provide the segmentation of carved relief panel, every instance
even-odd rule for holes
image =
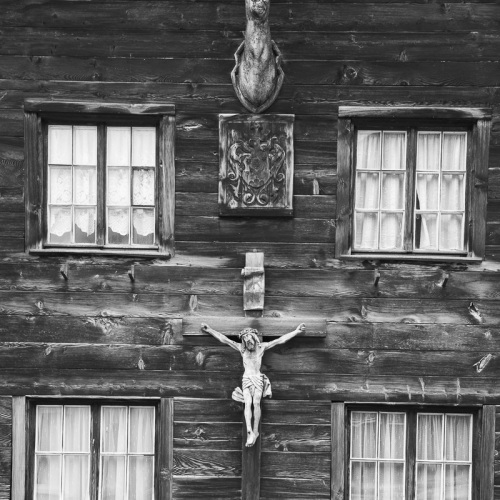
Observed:
[[[289,216],[293,215],[293,115],[219,115],[220,163],[219,198],[219,215],[234,215]]]

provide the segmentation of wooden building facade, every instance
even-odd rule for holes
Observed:
[[[394,500],[426,498],[418,486],[435,479],[438,500],[445,489],[454,500],[500,500],[500,176],[500,4],[495,0],[350,0],[272,1],[270,17],[272,36],[282,54],[285,79],[277,101],[264,113],[293,115],[293,216],[219,215],[219,115],[248,114],[235,95],[230,76],[245,25],[244,0],[2,0],[0,30],[0,499],[152,499],[151,486],[132,478],[152,469],[154,499],[353,499]],[[356,217],[363,217],[353,186],[355,158],[360,165],[360,130],[403,131],[409,144],[405,218],[404,251],[357,252]],[[464,170],[455,175],[465,194],[458,207],[463,240],[458,251],[416,251],[414,210],[425,220],[424,205],[414,203],[415,184],[426,175],[414,157],[419,134],[432,132],[464,134]],[[305,322],[307,333],[265,355],[263,369],[273,386],[273,398],[264,401],[257,471],[242,448],[242,405],[230,399],[233,389],[241,384],[241,356],[200,331],[202,321],[230,336],[249,326],[274,339]],[[105,203],[114,181],[104,166],[110,150],[110,126],[153,135],[153,156],[158,162],[154,200],[128,203],[129,244],[118,250],[105,243],[122,234],[108,225],[113,211]],[[94,249],[80,244],[73,225],[70,246],[49,215],[89,218],[89,203],[64,211],[48,173],[59,156],[74,155],[66,171],[79,176],[78,144],[48,153],[56,125],[71,138],[95,127],[98,164],[97,220]],[[265,299],[263,317],[244,316],[242,270],[247,252],[264,253]],[[123,409],[126,448],[106,456],[107,409]],[[440,425],[445,451],[437,458],[421,450],[426,418]],[[383,419],[401,423],[402,454],[382,451]],[[84,407],[79,426],[93,439],[70,446],[70,413]],[[150,414],[151,444],[133,445],[135,428]],[[129,186],[152,165],[129,161]],[[356,451],[357,441],[380,440],[375,451]],[[102,485],[112,478],[127,478],[123,491]],[[453,225],[443,201],[441,231]],[[88,480],[75,481],[71,474],[76,466]],[[135,216],[142,217],[142,233],[135,232]],[[250,484],[258,496],[241,492]],[[450,443],[452,433],[466,448]]]

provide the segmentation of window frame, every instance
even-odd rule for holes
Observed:
[[[26,398],[22,397],[19,402],[20,409],[18,419],[27,418],[24,426],[26,430],[25,457],[25,467],[24,474],[16,474],[17,482],[23,481],[26,498],[33,499],[35,487],[36,406],[44,405],[83,405],[91,407],[90,490],[90,500],[99,500],[99,485],[98,481],[101,456],[99,452],[101,437],[93,435],[100,429],[101,409],[105,406],[147,406],[155,408],[155,432],[154,475],[153,479],[154,491],[153,499],[171,498],[171,478],[164,474],[164,470],[172,470],[173,464],[173,398],[112,398],[66,397],[61,398],[47,397]],[[22,446],[22,440],[17,440],[18,447]],[[15,472],[13,468],[13,485]],[[16,482],[16,489],[20,489]]]
[[[131,257],[171,258],[174,254],[175,167],[175,105],[166,103],[143,103],[139,104],[56,101],[48,101],[37,99],[27,99],[24,104],[25,126],[25,211],[26,215],[25,230],[25,251],[34,254],[80,254],[123,255]],[[47,164],[47,124],[57,124],[73,125],[98,125],[98,157],[104,155],[103,133],[104,127],[109,125],[134,126],[154,125],[157,129],[157,148],[158,162],[156,176],[156,241],[155,248],[142,248],[138,245],[114,246],[103,242],[94,245],[72,244],[52,244],[46,242],[47,190],[48,169]],[[104,190],[104,171],[98,168],[98,202],[105,210],[103,195],[99,192]],[[99,162],[105,166],[104,158],[100,158]]]
[[[413,428],[415,433],[407,436],[406,447],[406,452],[408,472],[406,477],[405,486],[408,500],[414,500],[414,486],[414,474],[416,453],[416,413],[447,413],[451,414],[464,413],[473,414],[472,434],[472,500],[489,500],[493,497],[494,483],[495,427],[496,417],[496,405],[473,405],[408,404],[352,403],[332,402],[331,411],[332,437],[331,486],[332,498],[336,500],[350,500],[350,412],[355,411],[392,411],[396,412],[403,411],[408,412],[406,428]],[[413,459],[408,452],[408,448],[415,450]],[[407,489],[410,482],[412,489]],[[410,418],[413,414],[414,420]]]
[[[380,107],[340,106],[338,115],[337,184],[337,207],[335,257],[344,259],[363,260],[452,261],[481,262],[484,258],[485,250],[487,189],[489,143],[492,111],[484,108],[414,107]],[[417,129],[439,129],[449,131],[467,128],[467,162],[466,173],[465,226],[466,250],[456,253],[415,251],[413,248],[405,251],[353,251],[355,161],[356,155],[356,131],[358,127],[364,129],[390,130],[409,130],[407,149],[414,153],[407,158],[407,169],[406,173],[408,177],[405,208],[411,207],[410,213],[406,213],[405,240],[409,231],[414,238],[414,208],[411,204],[415,195],[410,191],[414,186],[413,178],[416,173],[416,141]]]

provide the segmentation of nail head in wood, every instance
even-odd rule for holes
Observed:
[[[62,264],[60,268],[60,272],[64,279],[67,280],[68,280],[68,264],[66,263],[64,264]]]

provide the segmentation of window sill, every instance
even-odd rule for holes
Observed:
[[[344,254],[339,256],[340,259],[347,260],[370,260],[393,261],[426,262],[438,262],[453,263],[457,262],[472,263],[480,263],[484,260],[479,257],[466,256],[462,255],[455,255],[457,256],[450,255],[414,254],[393,254],[371,253],[357,253],[355,254]]]
[[[167,259],[171,259],[171,254],[152,250],[130,249],[106,249],[84,248],[75,248],[71,247],[63,248],[59,247],[57,248],[52,248],[30,249],[28,253],[35,255],[48,255],[83,255],[106,256],[118,256],[130,258],[146,258]]]

